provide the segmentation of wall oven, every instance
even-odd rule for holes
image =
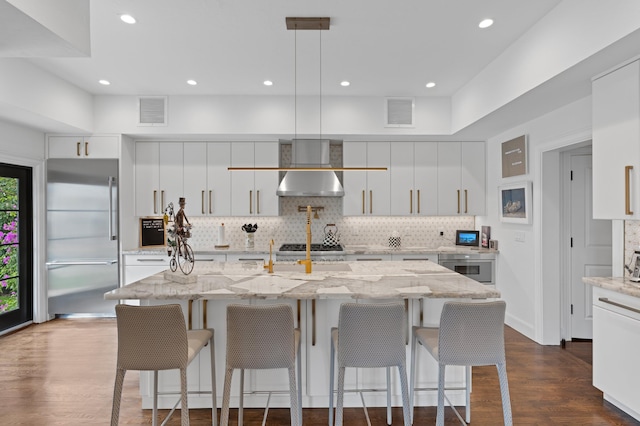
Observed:
[[[489,253],[474,253],[472,254],[448,253],[439,255],[439,264],[454,271],[484,284],[491,285],[495,285],[495,254]]]

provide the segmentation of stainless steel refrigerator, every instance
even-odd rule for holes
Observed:
[[[103,294],[119,286],[118,243],[118,159],[52,159],[47,161],[47,248],[48,312],[51,317],[71,314],[114,315],[115,301],[104,301]]]

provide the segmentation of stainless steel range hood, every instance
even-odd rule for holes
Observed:
[[[344,190],[335,172],[331,170],[323,171],[299,171],[293,170],[286,173],[277,190],[277,196],[306,197],[310,196],[333,197],[344,197]],[[330,161],[330,141],[325,139],[293,139],[292,144],[292,161],[291,168],[331,168]]]

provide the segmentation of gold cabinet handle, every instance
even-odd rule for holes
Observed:
[[[77,156],[79,157],[81,154],[81,142],[77,142]]]
[[[210,189],[209,194],[209,214],[212,214],[212,192]]]
[[[153,193],[153,200],[154,210],[154,214],[157,214],[157,190],[154,190]]]
[[[252,203],[253,192],[251,189],[249,192],[250,203],[249,206],[249,213],[252,214],[253,214]]]
[[[460,190],[457,190],[457,206],[458,204],[457,210],[458,215],[460,212]]]
[[[256,214],[260,215],[260,192],[258,189],[256,192],[256,203],[257,207],[256,210]]]
[[[404,299],[405,309],[405,317],[407,320],[407,327],[406,332],[405,345],[409,345],[410,336],[411,324],[411,319],[409,315],[409,299]]]
[[[189,331],[190,330],[192,329],[192,319],[193,305],[193,301],[194,300],[190,299],[188,301],[188,321],[187,325]]]
[[[85,156],[89,156],[88,147],[88,142],[85,142]]]
[[[164,190],[161,190],[161,210],[165,205]]]
[[[207,317],[207,307],[208,299],[204,299],[202,300],[203,318],[203,329],[207,329],[208,328]]]
[[[205,190],[201,191],[201,203],[202,211],[201,209],[203,216],[205,213]]]
[[[465,209],[465,213],[468,213],[468,190],[465,189],[464,192]]]
[[[420,214],[420,190],[417,190],[417,214]]]
[[[410,214],[414,213],[413,212],[413,190],[408,191],[410,192]]]
[[[369,204],[370,210],[369,208],[370,212],[368,213],[372,214],[372,190],[370,190],[369,197]]]
[[[631,211],[630,200],[630,171],[633,170],[633,166],[625,166],[625,214],[628,215],[632,215],[634,214],[632,210]]]
[[[365,192],[363,189],[362,194],[362,213],[364,216],[365,212]]]
[[[300,328],[301,328],[301,300],[299,299],[297,299],[297,327]]]

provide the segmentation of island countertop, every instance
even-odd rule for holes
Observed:
[[[211,299],[385,299],[456,298],[499,298],[501,293],[491,286],[482,284],[430,261],[376,261],[372,262],[337,262],[315,263],[311,274],[305,274],[303,265],[279,262],[274,265],[274,273],[270,275],[261,262],[230,262],[196,263],[190,276],[179,272],[166,271],[105,293],[105,299],[179,299],[186,300]]]

